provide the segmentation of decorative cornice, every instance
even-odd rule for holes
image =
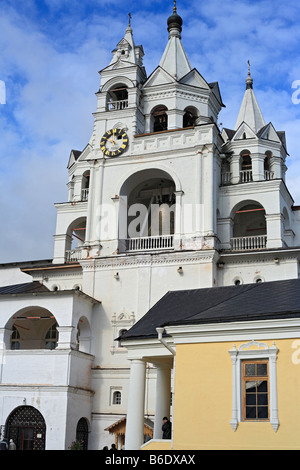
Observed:
[[[218,255],[215,250],[207,250],[207,251],[183,253],[178,252],[174,253],[170,252],[167,253],[153,254],[118,255],[114,257],[106,258],[96,258],[88,260],[82,260],[80,261],[83,271],[91,271],[111,268],[134,267],[145,266],[174,265],[187,263],[191,264],[206,263],[212,263]]]

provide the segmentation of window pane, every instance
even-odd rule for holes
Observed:
[[[264,406],[259,406],[258,409],[258,418],[260,419],[264,419],[268,418],[268,407],[266,406],[262,407]]]
[[[245,376],[255,376],[255,364],[245,364]]]
[[[268,390],[268,382],[266,381],[258,381],[257,384],[257,391],[260,392],[267,392]]]
[[[256,405],[256,394],[252,394],[251,392],[251,394],[247,393],[246,396],[246,405]]]
[[[247,406],[246,409],[246,418],[249,419],[256,419],[256,407],[251,407]]]
[[[260,376],[266,376],[267,374],[267,364],[263,363],[265,364],[257,364],[257,375]]]
[[[268,394],[267,394],[261,393],[263,394],[258,394],[257,399],[258,406],[259,405],[268,405]]]
[[[246,389],[247,393],[250,392],[256,392],[256,386],[257,382],[255,381],[247,381],[246,384]]]

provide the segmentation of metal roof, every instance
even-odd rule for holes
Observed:
[[[49,289],[38,281],[33,281],[33,282],[11,285],[0,287],[0,295],[15,294],[29,293],[33,293],[44,292],[49,291]]]
[[[157,336],[156,328],[171,325],[180,325],[229,322],[300,317],[300,279],[258,283],[234,286],[204,288],[199,289],[169,292],[159,301],[131,328],[121,337],[122,341],[140,338],[149,338]]]

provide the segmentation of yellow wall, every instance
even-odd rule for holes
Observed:
[[[176,345],[176,364],[173,427],[173,448],[185,450],[192,449],[229,449],[300,449],[300,365],[293,359],[297,358],[295,347],[295,340],[275,340],[278,350],[277,371],[278,411],[280,425],[276,433],[269,422],[240,422],[235,433],[230,425],[232,410],[232,362],[228,351],[232,348],[234,343],[215,343]],[[268,345],[272,346],[273,340],[264,340]],[[242,344],[237,342],[236,347]]]

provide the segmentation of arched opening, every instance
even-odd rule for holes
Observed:
[[[232,248],[236,250],[245,250],[266,248],[267,237],[266,222],[266,216],[265,209],[258,203],[250,201],[240,204],[234,213],[233,222],[233,229]]]
[[[81,198],[82,201],[87,201],[88,199],[89,190],[90,182],[90,171],[88,170],[83,173],[82,179]]]
[[[189,107],[185,109],[185,112],[183,116],[183,128],[191,127],[195,126],[198,116],[198,112],[196,108],[192,107]]]
[[[121,83],[112,86],[107,93],[107,111],[113,111],[120,110],[124,109],[128,107],[128,91],[127,86]]]
[[[270,180],[274,178],[274,173],[272,170],[272,152],[268,151],[265,152],[264,165],[264,179],[266,180]]]
[[[77,346],[79,351],[84,352],[89,354],[90,353],[91,343],[91,330],[89,322],[86,317],[82,316],[79,320],[77,327]]]
[[[42,414],[35,408],[31,406],[20,406],[11,413],[7,419],[6,424],[6,435],[8,442],[12,439],[16,446],[16,450],[45,450],[46,425]]]
[[[240,155],[240,182],[243,183],[249,182],[253,181],[252,174],[252,162],[250,152],[247,150],[243,150]]]
[[[162,106],[157,106],[152,112],[153,132],[159,132],[164,131],[168,129],[168,120],[167,109],[165,106],[161,105]]]
[[[52,324],[48,330],[45,337],[45,348],[48,349],[52,350],[56,348],[58,340],[58,333],[57,326],[58,326],[57,322],[56,322]]]
[[[230,165],[230,161],[229,157],[226,156],[222,159],[221,164],[221,185],[227,185],[231,183],[231,179],[232,175]]]
[[[57,327],[58,325],[54,316],[47,310],[41,307],[28,307],[16,313],[10,321],[12,333],[11,335],[10,348],[13,350],[51,349],[55,349],[58,341],[58,332]]]
[[[163,170],[144,170],[133,175],[123,184],[120,194],[122,201],[120,208],[119,219],[119,238],[120,242],[119,251],[131,251],[172,248],[173,244],[173,238],[175,227],[175,184],[172,178]]]
[[[82,217],[75,220],[69,227],[67,231],[67,236],[68,234],[66,245],[66,261],[71,262],[76,261],[82,258],[82,249],[85,242],[86,230],[86,217]]]
[[[89,429],[88,422],[86,418],[82,418],[78,421],[76,429],[76,441],[77,441],[81,442],[82,446],[82,450],[88,450],[88,437]]]

